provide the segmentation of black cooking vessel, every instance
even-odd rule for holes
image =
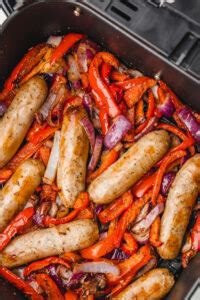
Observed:
[[[29,47],[46,40],[49,35],[60,33],[63,34],[70,31],[86,33],[92,39],[117,55],[124,61],[152,76],[161,72],[162,77],[184,101],[200,112],[199,85],[194,79],[154,51],[119,25],[100,14],[100,12],[90,8],[86,3],[80,3],[80,1],[67,1],[61,0],[51,1],[34,1],[35,3],[11,15],[4,24],[1,31],[0,40],[0,84],[1,86],[12,69]],[[182,300],[191,290],[198,278],[199,272],[200,256],[197,256],[190,264],[188,268],[183,271],[174,288],[167,298],[173,300]],[[0,300],[13,300],[24,299],[24,296],[7,283],[7,282],[0,280]]]

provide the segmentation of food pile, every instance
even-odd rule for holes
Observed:
[[[0,94],[0,133],[1,137],[0,152],[0,182],[2,186],[0,201],[0,275],[35,300],[50,299],[66,300],[79,299],[156,299],[164,297],[171,289],[175,280],[170,268],[163,267],[163,262],[179,258],[184,269],[200,249],[200,215],[199,211],[200,163],[200,115],[182,103],[165,82],[144,76],[140,71],[126,67],[111,53],[103,50],[95,43],[82,34],[70,33],[63,37],[59,36],[51,36],[46,42],[35,46],[29,50],[14,69],[5,83]]]

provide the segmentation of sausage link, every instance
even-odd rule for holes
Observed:
[[[18,149],[22,142],[33,120],[35,114],[44,101],[47,95],[47,86],[44,79],[38,77],[34,77],[22,86],[19,90],[9,107],[7,111],[4,115],[0,121],[0,135],[1,139],[0,148],[0,167],[2,167],[11,159]]]
[[[61,200],[66,207],[73,207],[76,198],[80,192],[85,190],[86,165],[87,163],[89,148],[89,142],[86,134],[84,129],[80,123],[80,121],[84,116],[86,112],[83,108],[73,110],[69,111],[64,117],[61,131],[60,148],[57,176],[57,184],[61,191],[59,194]]]
[[[136,143],[113,164],[103,173],[92,182],[89,187],[88,190],[91,200],[97,203],[108,203],[112,201],[118,197],[126,191],[133,185],[155,165],[165,154],[169,148],[170,138],[167,132],[163,130],[160,130],[149,133],[142,138]]]
[[[168,269],[160,268],[159,269],[155,269],[148,272],[138,279],[131,284],[115,297],[111,298],[114,300],[156,300],[163,298],[171,289],[174,284],[174,278],[172,274],[170,273]]]
[[[200,192],[200,154],[196,154],[196,155],[189,159],[178,172],[170,190],[167,199],[165,208],[164,213],[161,219],[160,241],[163,242],[161,246],[157,248],[157,250],[160,256],[165,259],[172,259],[176,258],[180,250],[183,240],[184,235],[186,231],[188,225],[192,210],[199,192]]]
[[[0,264],[9,268],[19,266],[32,261],[44,258],[50,256],[63,254],[65,252],[80,250],[90,246],[98,240],[98,226],[91,220],[77,220],[69,223],[56,226],[49,228],[43,229],[39,229],[35,231],[22,235],[14,239],[3,251],[0,255]]]
[[[28,159],[23,163],[19,166],[15,172],[3,188],[0,193],[0,233],[12,219],[23,207],[35,189],[40,183],[44,172],[44,167],[41,161],[32,159]]]

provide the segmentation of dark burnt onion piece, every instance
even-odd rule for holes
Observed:
[[[132,126],[130,122],[125,116],[121,115],[119,115],[113,120],[113,124],[110,127],[104,139],[104,145],[109,149],[113,148],[117,143],[121,141],[121,140],[124,136],[131,128]]]
[[[130,255],[126,253],[120,248],[115,248],[114,250],[109,253],[105,255],[105,258],[113,260],[117,260],[122,261],[130,257]]]
[[[185,107],[181,109],[180,109],[177,114],[181,120],[185,125],[198,144],[200,144],[200,125],[196,118],[195,117],[192,113],[192,112],[189,108]]]
[[[102,148],[103,144],[103,138],[100,136],[96,136],[96,138],[93,152],[90,160],[88,165],[88,169],[91,171],[93,171],[95,168],[100,158]]]
[[[163,177],[163,178],[161,186],[161,192],[163,196],[166,196],[175,178],[176,174],[175,172],[170,172],[166,173]]]
[[[63,294],[65,291],[65,287],[61,279],[58,275],[56,270],[56,266],[53,264],[52,264],[48,266],[47,265],[46,269],[48,272],[48,273],[50,276],[54,281],[61,291]]]

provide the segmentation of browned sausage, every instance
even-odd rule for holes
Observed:
[[[23,207],[35,189],[40,183],[44,172],[44,166],[39,160],[29,159],[20,165],[12,176],[0,192],[0,233],[12,219]]]
[[[77,220],[69,223],[56,226],[49,228],[43,229],[39,229],[35,231],[22,235],[14,239],[3,251],[0,255],[0,265],[2,265],[10,268],[22,265],[29,262],[50,256],[59,255],[65,252],[80,250],[90,246],[98,240],[98,228],[96,224],[91,220],[83,219],[85,220]]]
[[[16,152],[21,144],[33,120],[35,114],[44,101],[47,95],[47,86],[44,79],[38,77],[34,77],[22,86],[19,90],[9,107],[7,111],[4,115],[0,121],[0,135],[1,139],[0,148],[0,167],[3,167],[12,157]]]
[[[86,112],[83,108],[73,110],[69,111],[64,117],[61,131],[60,148],[57,176],[57,184],[61,191],[59,194],[61,200],[66,207],[73,207],[76,198],[80,192],[85,190],[85,185],[86,167],[88,156],[89,146],[89,142],[86,134],[84,129],[80,123],[80,121],[84,116]]]
[[[172,274],[170,273],[168,269],[161,268],[159,269],[155,269],[150,271],[131,284],[115,297],[111,298],[114,300],[156,300],[163,298],[170,290],[174,284],[174,278]]]
[[[135,144],[113,164],[103,173],[92,182],[89,187],[88,191],[90,195],[91,200],[97,203],[108,203],[112,201],[118,197],[126,191],[133,185],[155,165],[164,156],[168,149],[170,140],[169,136],[167,132],[163,130],[160,130],[149,133],[142,138]]]
[[[200,154],[196,154],[196,155],[189,159],[179,171],[176,176],[168,195],[165,208],[164,213],[161,220],[160,241],[163,243],[157,250],[160,256],[165,259],[172,259],[177,257],[181,247],[183,239],[195,201],[200,191]]]

